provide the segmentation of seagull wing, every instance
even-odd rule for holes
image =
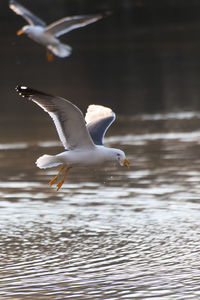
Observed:
[[[10,0],[9,3],[9,7],[17,14],[21,16],[31,25],[38,25],[44,27],[46,26],[45,22],[38,17],[36,16],[31,12],[16,1],[14,0]]]
[[[58,37],[71,31],[75,29],[80,28],[97,21],[105,16],[102,14],[95,14],[93,15],[85,15],[66,17],[61,19],[53,23],[52,23],[46,27],[46,32],[57,37]]]
[[[21,96],[33,101],[37,104],[52,117],[60,139],[65,149],[69,150],[83,148],[87,148],[94,147],[94,145],[85,124],[85,121],[82,113],[75,105],[63,98],[59,97],[52,96],[23,86],[17,86],[16,89]]]
[[[97,105],[90,105],[87,110],[87,112],[85,118],[87,124],[87,128],[90,134],[95,145],[103,145],[103,139],[105,134],[107,130],[114,121],[115,119],[115,113],[109,108],[103,106]]]

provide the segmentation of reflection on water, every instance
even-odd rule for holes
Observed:
[[[0,299],[149,299],[153,297],[157,299],[196,299],[200,298],[199,283],[200,253],[199,193],[200,187],[199,153],[200,135],[199,126],[200,114],[191,113],[148,115],[119,119],[119,128],[112,126],[112,136],[106,138],[107,145],[124,149],[131,162],[131,169],[114,166],[106,166],[101,169],[82,169],[72,170],[62,189],[58,192],[48,186],[48,182],[56,172],[56,169],[38,170],[34,164],[34,160],[43,153],[56,153],[60,151],[57,141],[53,139],[48,127],[43,128],[47,140],[38,140],[30,123],[29,132],[23,140],[13,142],[10,138],[0,145],[0,155],[2,162],[0,189],[1,200],[0,205]]]

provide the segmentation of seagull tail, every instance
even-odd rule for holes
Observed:
[[[36,163],[37,167],[42,168],[40,169],[45,168],[49,168],[57,166],[61,164],[62,164],[62,163],[58,161],[56,156],[48,155],[46,154],[42,156],[37,159]]]
[[[65,44],[60,43],[56,45],[48,45],[47,48],[55,55],[59,57],[66,57],[71,55],[72,49],[70,46]]]

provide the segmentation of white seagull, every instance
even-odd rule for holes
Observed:
[[[103,139],[106,131],[115,119],[115,113],[109,108],[98,105],[90,105],[87,110],[85,121],[83,115],[79,108],[66,99],[57,96],[53,96],[24,86],[17,86],[16,89],[20,95],[34,102],[38,105],[52,117],[60,139],[65,149],[65,151],[56,155],[49,155],[45,154],[37,159],[36,164],[40,169],[49,168],[61,165],[61,167],[57,175],[48,183],[51,185],[57,181],[63,171],[63,176],[57,185],[57,190],[60,189],[66,178],[68,171],[73,167],[86,167],[103,165],[109,162],[117,162],[123,166],[129,167],[129,161],[122,150],[118,149],[110,148],[103,146]]]
[[[66,57],[70,55],[73,49],[68,45],[61,43],[58,37],[71,31],[78,28],[83,27],[87,25],[97,21],[110,13],[101,14],[87,15],[80,15],[65,17],[47,26],[45,22],[31,12],[16,1],[14,0],[9,0],[9,7],[17,14],[22,16],[30,25],[23,26],[21,29],[17,31],[17,35],[20,35],[24,33],[30,38],[36,42],[45,46],[47,50],[47,57],[48,61],[53,61],[53,55],[60,57]]]

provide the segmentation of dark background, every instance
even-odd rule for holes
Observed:
[[[61,37],[62,41],[72,46],[73,51],[71,56],[63,59],[57,58],[51,63],[46,61],[45,48],[37,44],[24,35],[16,37],[16,31],[26,24],[25,20],[9,9],[7,1],[3,0],[0,4],[0,25],[1,42],[0,55],[1,73],[0,77],[1,103],[1,115],[5,116],[27,114],[37,114],[39,109],[26,103],[16,94],[14,87],[18,84],[27,85],[40,90],[65,97],[73,102],[85,111],[88,105],[92,103],[107,105],[111,107],[119,114],[127,114],[146,113],[200,109],[200,2],[196,0],[185,1],[177,0],[134,0],[40,0],[24,0],[18,1],[49,23],[68,15],[96,13],[107,11],[112,11],[112,15],[84,28],[73,31]]]

